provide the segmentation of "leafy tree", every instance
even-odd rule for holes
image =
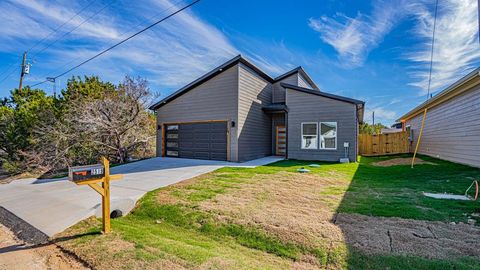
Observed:
[[[65,103],[77,100],[89,100],[102,99],[106,93],[111,93],[115,91],[115,85],[109,82],[104,82],[100,80],[98,76],[84,76],[83,80],[79,77],[73,77],[68,80],[66,89],[62,90],[60,99]]]
[[[2,159],[4,168],[8,171],[12,173],[25,169],[23,161],[22,153],[26,151],[33,146],[35,136],[34,131],[37,126],[44,124],[44,122],[52,122],[55,118],[53,114],[54,98],[45,94],[45,92],[39,89],[32,89],[28,86],[19,91],[16,89],[11,92],[11,96],[3,101],[0,107],[0,148],[3,152],[0,152],[0,158]]]
[[[87,164],[96,162],[100,156],[104,155],[117,162],[125,162],[131,157],[147,157],[153,155],[154,151],[155,125],[155,117],[147,110],[146,105],[153,97],[146,80],[140,78],[134,79],[128,77],[118,86],[102,81],[96,76],[82,78],[73,77],[68,81],[67,86],[58,97],[48,96],[42,90],[26,87],[21,91],[13,90],[8,98],[0,100],[0,160],[4,168],[11,173],[16,173],[24,170],[42,172],[64,170],[67,166]]]
[[[360,125],[359,129],[359,133],[362,134],[380,134],[382,128],[387,128],[386,126],[380,123],[373,125],[366,123],[364,123]]]

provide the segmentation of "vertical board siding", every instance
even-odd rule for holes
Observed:
[[[166,104],[157,110],[157,125],[162,125],[163,123],[186,122],[204,121],[211,120],[225,120],[237,122],[238,101],[238,65],[235,65],[216,76]],[[230,128],[230,161],[238,161],[237,140],[236,128]],[[157,156],[160,156],[162,152],[162,132],[157,129]]]
[[[419,153],[442,159],[473,166],[480,167],[480,86],[477,86],[472,89],[443,103],[428,110],[425,121],[425,125],[418,151]],[[422,121],[423,113],[407,121],[405,125],[410,125],[413,131],[413,135],[412,149],[414,149],[418,139]]]
[[[239,86],[238,109],[238,129],[237,133],[238,139],[238,161],[244,161],[249,160],[270,155],[272,154],[271,147],[271,117],[262,110],[262,107],[271,103],[272,99],[272,85],[242,64],[239,65]]]
[[[288,158],[292,159],[309,160],[337,161],[345,156],[344,151],[343,142],[349,142],[349,156],[350,161],[356,161],[357,137],[357,131],[356,106],[353,104],[324,97],[314,95],[293,90],[287,88],[286,95],[287,105],[289,109],[287,122],[288,128],[287,130],[288,134]],[[322,149],[311,150],[301,149],[301,122],[337,122],[337,150],[320,150]]]
[[[293,85],[298,85],[298,73],[295,73],[273,84],[273,103],[278,103],[285,102],[285,88],[284,88],[279,84],[283,83],[281,82]]]

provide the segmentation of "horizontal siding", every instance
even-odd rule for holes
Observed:
[[[238,105],[237,101],[238,89],[238,65],[235,65],[216,76],[166,104],[157,110],[157,124],[172,122],[189,122],[213,120],[225,120],[237,122],[237,111]],[[238,161],[237,142],[236,128],[230,128],[230,160],[234,161]],[[157,155],[160,156],[162,152],[161,146],[162,138],[162,133],[158,129],[157,136]]]
[[[273,102],[276,103],[285,102],[285,90],[281,85],[281,83],[285,83],[294,85],[298,85],[298,73],[295,73],[285,78],[280,81],[273,84]]]
[[[238,138],[238,157],[239,161],[244,161],[266,156],[271,155],[271,117],[262,110],[262,107],[271,103],[272,99],[272,85],[242,64],[239,67],[239,88],[238,111],[238,128],[237,132]]]
[[[288,134],[288,159],[332,161],[337,161],[345,156],[343,143],[348,141],[350,145],[349,154],[349,158],[352,162],[356,160],[357,144],[357,131],[356,108],[354,104],[344,102],[293,90],[287,89],[287,94],[286,98],[289,111],[287,116]],[[301,149],[301,122],[337,122],[337,150],[311,150]]]
[[[298,86],[306,88],[313,89],[313,88],[304,78],[300,73],[296,73],[298,74]]]
[[[480,85],[433,108],[427,111],[424,130],[419,147],[419,153],[459,163],[480,167]],[[423,113],[405,122],[412,127],[414,136],[414,140],[412,144],[412,150],[415,147],[418,137],[420,131]]]

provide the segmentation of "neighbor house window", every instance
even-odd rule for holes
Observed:
[[[336,149],[337,147],[337,122],[321,122],[320,125],[320,149]]]
[[[304,149],[317,149],[318,141],[318,124],[316,123],[302,123],[302,127],[301,148]]]

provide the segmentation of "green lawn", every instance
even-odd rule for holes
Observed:
[[[480,181],[480,169],[461,165],[424,156],[420,156],[423,160],[432,162],[438,165],[417,165],[412,169],[408,166],[398,166],[384,167],[368,166],[373,162],[383,159],[381,158],[362,158],[360,164],[353,174],[352,181],[338,211],[376,216],[397,217],[424,220],[467,222],[468,213],[472,213],[479,210],[479,204],[468,201],[442,200],[434,199],[423,196],[423,192],[456,194],[463,195],[465,191],[472,182],[472,177]],[[478,217],[470,217],[479,221]]]
[[[286,269],[290,268],[371,269],[480,269],[480,263],[473,258],[429,259],[412,256],[367,255],[337,240],[331,243],[327,238],[315,237],[307,239],[303,236],[315,234],[315,225],[309,227],[309,211],[324,211],[328,222],[328,213],[355,213],[365,215],[451,222],[466,222],[469,214],[479,210],[480,203],[431,199],[423,196],[422,192],[444,192],[462,194],[471,182],[467,177],[480,177],[480,170],[426,157],[420,157],[438,165],[419,165],[412,169],[408,166],[375,167],[370,163],[395,157],[361,158],[360,163],[344,164],[322,163],[319,169],[307,166],[313,162],[285,161],[253,169],[243,168],[224,168],[185,182],[148,193],[139,203],[137,208],[129,215],[112,221],[113,235],[100,235],[100,220],[92,219],[78,224],[57,238],[59,245],[73,252],[97,269],[135,268],[158,269]],[[296,219],[305,219],[305,228],[286,230],[290,214],[303,212]],[[305,175],[295,172],[300,167],[308,167],[312,171]],[[304,200],[310,200],[314,205],[306,210]],[[312,232],[302,233],[310,228]]]

